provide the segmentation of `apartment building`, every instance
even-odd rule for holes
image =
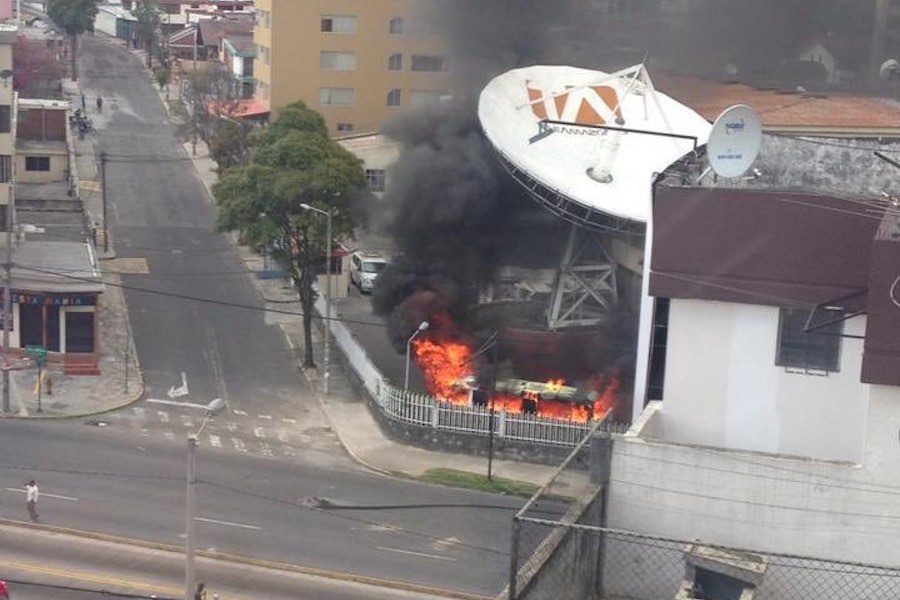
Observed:
[[[383,122],[398,111],[438,102],[449,93],[451,64],[441,38],[428,30],[417,11],[421,2],[410,0],[256,0],[259,15],[254,31],[257,54],[254,66],[257,100],[275,114],[281,108],[300,99],[323,115],[331,132],[338,136],[377,131]]]
[[[11,75],[0,79],[0,230],[5,230],[7,220],[6,212],[9,208],[12,196],[13,180],[13,158],[15,151],[15,115],[16,93],[13,87],[13,80]],[[0,23],[0,73],[12,73],[13,55],[13,46],[19,33],[16,25],[11,23]]]

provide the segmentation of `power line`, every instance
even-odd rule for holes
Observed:
[[[172,298],[252,311],[303,317],[306,313],[285,310],[262,306],[257,306],[215,299],[205,298],[129,285],[104,281],[104,285],[132,291]],[[387,324],[383,323],[336,317],[327,318],[317,315],[310,315],[314,319],[351,324],[381,327],[387,328]],[[96,283],[95,279],[68,274],[44,269],[21,267],[22,270],[47,274],[89,283]]]

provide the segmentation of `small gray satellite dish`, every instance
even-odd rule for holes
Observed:
[[[896,76],[900,75],[900,62],[892,58],[884,61],[880,66],[879,73],[882,80],[889,80]]]
[[[759,117],[748,105],[735,105],[723,111],[715,121],[710,132],[707,144],[707,154],[710,166],[720,177],[733,178],[743,175],[755,161],[760,148],[762,137],[761,123]]]

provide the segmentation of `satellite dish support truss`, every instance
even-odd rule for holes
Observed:
[[[607,321],[609,312],[616,306],[618,295],[617,288],[616,267],[603,246],[601,236],[597,233],[572,225],[564,254],[556,276],[548,310],[548,327],[552,330],[597,325]]]

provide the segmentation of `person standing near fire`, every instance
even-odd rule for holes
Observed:
[[[37,522],[39,518],[36,507],[39,497],[39,488],[34,480],[30,480],[25,486],[26,496],[26,503],[30,519],[33,522]]]

